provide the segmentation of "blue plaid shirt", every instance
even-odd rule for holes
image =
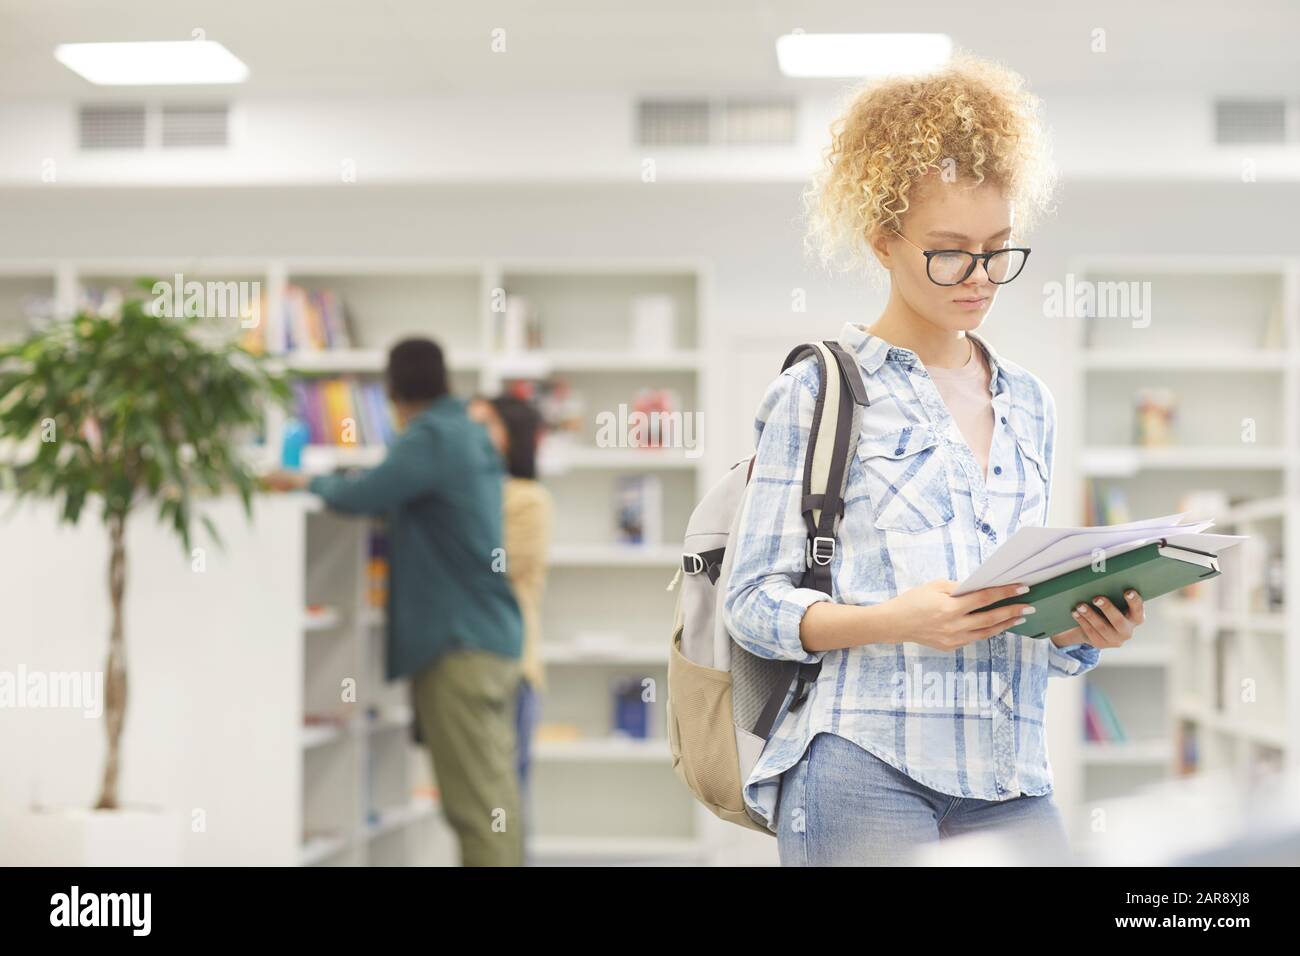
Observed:
[[[873,753],[913,779],[944,794],[991,800],[1049,793],[1053,787],[1045,737],[1045,703],[1048,675],[1075,675],[1095,667],[1100,651],[1084,643],[1058,649],[1052,642],[1005,632],[948,653],[914,643],[875,644],[822,652],[807,652],[799,639],[801,619],[810,604],[830,598],[820,591],[798,587],[805,567],[806,527],[800,511],[802,472],[818,385],[814,358],[808,356],[779,375],[766,391],[758,413],[755,463],[733,547],[737,549],[724,605],[725,621],[739,645],[765,658],[823,662],[820,675],[803,707],[790,714],[788,697],[764,751],[745,786],[745,800],[773,829],[781,774],[799,760],[812,737],[821,731],[840,735]],[[844,510],[831,567],[835,602],[857,605],[878,604],[933,579],[964,580],[1019,527],[1044,525],[1048,510],[1056,428],[1055,398],[1037,376],[997,355],[981,336],[967,333],[988,356],[994,430],[986,477],[917,354],[846,322],[838,340],[859,363],[870,403],[863,413],[860,439],[849,468]]]

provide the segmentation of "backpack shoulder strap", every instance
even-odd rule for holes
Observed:
[[[849,462],[856,449],[861,420],[861,409],[869,404],[864,384],[856,362],[837,341],[825,341],[797,346],[786,358],[783,371],[810,354],[815,356],[819,385],[803,472],[801,511],[808,529],[807,566],[802,585],[831,594],[831,563],[834,555],[836,531],[843,514],[843,495],[847,481]]]
[[[787,355],[782,372],[809,354],[815,356],[819,385],[803,472],[801,510],[807,526],[806,569],[800,585],[832,594],[831,565],[835,551],[838,524],[843,515],[843,499],[851,456],[856,452],[862,411],[869,403],[857,362],[838,342],[829,340],[797,346]],[[821,662],[797,664],[791,712],[799,709],[807,698],[808,689],[820,674]],[[773,694],[759,719],[759,729],[765,739],[775,721],[785,694]]]

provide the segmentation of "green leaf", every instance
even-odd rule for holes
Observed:
[[[219,545],[222,545],[222,539],[216,526],[208,514],[202,514],[201,520],[205,528],[213,541]]]
[[[153,280],[140,279],[139,292],[126,300],[119,314],[105,318],[85,311],[0,347],[0,439],[34,445],[35,459],[9,474],[18,495],[58,499],[63,521],[77,523],[90,499],[100,499],[106,519],[124,516],[137,505],[152,501],[187,551],[198,498],[233,489],[251,516],[251,495],[256,483],[239,451],[248,429],[260,427],[267,405],[292,401],[292,391],[285,377],[271,371],[266,360],[234,344],[216,341],[206,320],[154,316],[146,306],[152,298]],[[215,541],[220,541],[206,516],[200,516]],[[42,441],[52,431],[54,441]]]

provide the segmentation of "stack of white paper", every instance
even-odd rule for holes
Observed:
[[[989,587],[1018,583],[1031,585],[1089,565],[1103,556],[1108,558],[1163,539],[1169,544],[1217,555],[1221,551],[1244,540],[1247,536],[1200,533],[1213,524],[1212,520],[1183,522],[1184,513],[1114,525],[1073,528],[1022,527],[951,593],[956,596]]]

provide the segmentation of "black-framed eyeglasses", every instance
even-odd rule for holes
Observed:
[[[966,281],[973,272],[977,263],[982,262],[990,282],[1001,285],[1013,281],[1021,272],[1031,251],[1029,248],[1007,248],[979,254],[970,253],[964,250],[925,250],[894,229],[898,236],[923,253],[927,262],[927,277],[934,283],[941,286],[954,286]]]

